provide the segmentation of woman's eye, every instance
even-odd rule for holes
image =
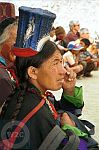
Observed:
[[[62,60],[58,60],[53,62],[53,65],[56,65],[64,63],[63,62],[63,58]]]
[[[57,65],[58,63],[59,62],[54,62],[54,65]]]

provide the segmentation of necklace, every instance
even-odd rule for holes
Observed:
[[[53,115],[54,113],[54,112],[51,106],[49,101],[45,95],[42,95],[42,96],[45,100],[47,105],[48,105],[49,108]]]
[[[48,106],[55,120],[56,119],[58,118],[58,114],[53,104],[49,101],[45,95],[43,95],[41,96],[45,99],[46,103]]]
[[[27,90],[29,91],[40,96],[42,96],[42,97],[45,101],[49,108],[55,120],[58,118],[58,114],[54,106],[51,102],[51,101],[47,99],[47,96],[50,95],[50,97],[53,97],[53,95],[47,92],[46,93],[41,95],[41,91],[35,90],[37,89],[33,87],[33,88]]]

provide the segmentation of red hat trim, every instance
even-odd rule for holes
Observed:
[[[13,47],[13,49],[12,49],[15,56],[22,57],[28,57],[36,55],[38,52],[34,50],[31,48],[23,48]]]

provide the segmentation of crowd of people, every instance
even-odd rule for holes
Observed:
[[[51,35],[51,40],[55,41],[55,42],[58,46],[61,49],[64,61],[64,63],[68,64],[70,68],[73,68],[75,72],[76,70],[77,76],[77,78],[84,77],[92,77],[91,71],[98,70],[99,64],[99,49],[98,47],[99,43],[90,37],[90,34],[88,28],[80,28],[80,22],[78,21],[72,20],[74,21],[70,21],[69,25],[70,29],[70,31],[66,33],[65,29],[61,26],[55,27],[52,28]],[[53,30],[53,35],[52,33]]]
[[[93,139],[91,135],[92,133],[87,130],[86,126],[91,125],[90,129],[95,126],[90,123],[91,122],[80,120],[78,116],[81,116],[84,105],[83,94],[82,86],[78,87],[76,85],[76,81],[80,76],[84,76],[89,77],[91,72],[98,67],[98,51],[96,43],[91,42],[89,34],[88,29],[84,28],[80,29],[80,23],[77,21],[71,21],[69,25],[71,30],[66,34],[65,28],[59,26],[55,28],[52,25],[57,15],[49,11],[38,8],[33,8],[22,6],[19,9],[19,16],[15,17],[15,8],[13,4],[1,2],[2,9],[9,9],[10,14],[6,16],[2,15],[0,23],[0,110],[0,149],[17,149],[21,150],[25,149],[32,150],[60,150],[64,149],[69,150],[92,150],[99,150],[98,143],[97,141]],[[56,101],[54,96],[50,91],[56,91],[62,88],[63,92],[60,100]],[[22,131],[24,131],[24,136],[18,136]],[[25,138],[26,139],[24,144],[20,143]],[[25,136],[26,128],[27,126],[28,132]],[[8,130],[10,130],[10,134],[7,134]],[[13,136],[16,132],[17,136]],[[2,136],[5,134],[7,136]],[[8,124],[10,121],[10,125]]]

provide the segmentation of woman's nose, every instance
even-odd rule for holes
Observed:
[[[65,75],[66,74],[66,70],[63,65],[63,70]]]
[[[61,74],[65,75],[66,71],[66,70],[62,64],[61,71],[60,70]]]

